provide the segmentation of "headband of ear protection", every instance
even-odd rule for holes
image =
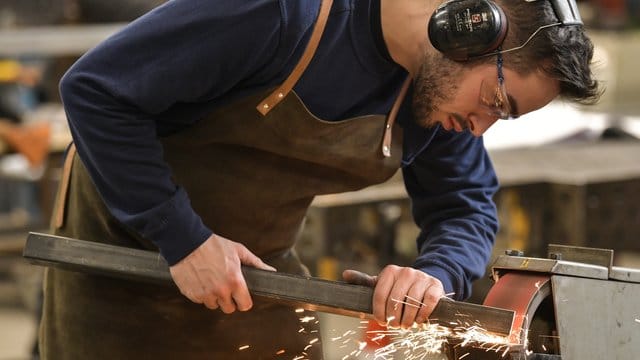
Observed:
[[[464,61],[470,58],[477,57],[495,52],[502,43],[506,35],[508,27],[508,21],[502,9],[491,0],[448,0],[439,6],[430,18],[428,26],[428,35],[432,45],[446,56],[457,61]],[[579,14],[575,0],[550,0],[560,25],[583,25]],[[519,0],[531,2],[535,0]]]

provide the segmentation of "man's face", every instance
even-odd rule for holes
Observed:
[[[480,136],[504,114],[500,105],[505,100],[510,106],[509,115],[514,118],[543,107],[559,95],[559,83],[538,71],[524,77],[504,67],[504,87],[502,93],[498,85],[497,65],[483,64],[472,67],[440,57],[425,60],[415,81],[413,103],[414,114],[417,122],[422,126],[431,127],[440,123],[444,129],[460,132],[468,129],[476,136]],[[506,95],[505,99],[500,94]]]

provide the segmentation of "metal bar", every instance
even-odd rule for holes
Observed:
[[[167,264],[161,256],[155,252],[110,245],[39,233],[29,233],[22,256],[35,264],[132,280],[174,285]],[[267,298],[277,302],[300,306],[306,309],[363,318],[372,318],[372,306],[373,288],[341,282],[268,271],[243,266],[242,270],[249,289],[253,295]],[[439,302],[430,317],[430,321],[449,327],[471,323],[482,325],[486,330],[506,336],[510,333],[514,317],[514,311],[444,299]]]

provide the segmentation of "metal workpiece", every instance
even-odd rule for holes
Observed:
[[[26,259],[35,264],[54,267],[72,271],[89,273],[130,280],[155,283],[170,286],[175,286],[169,271],[169,267],[165,260],[155,252],[110,245],[39,233],[32,233],[28,236],[23,255]],[[267,271],[243,266],[242,270],[248,287],[252,294],[270,299],[277,302],[300,306],[312,310],[319,310],[364,318],[370,315],[372,307],[372,290],[368,287],[305,277],[282,273]]]
[[[174,286],[166,261],[156,252],[128,248],[39,233],[30,233],[24,248],[23,256],[32,263],[74,271]],[[275,302],[307,309],[361,318],[373,318],[373,288],[349,283],[262,270],[243,266],[242,270],[249,290],[253,295],[263,297]],[[455,301],[443,298],[436,306],[429,318],[430,322],[450,328],[456,328],[463,324],[477,325],[494,334],[505,336],[510,333],[514,319],[514,314],[512,310]]]

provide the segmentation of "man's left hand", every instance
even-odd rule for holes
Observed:
[[[342,277],[350,283],[375,287],[373,298],[373,315],[378,322],[393,327],[409,328],[415,323],[419,324],[425,322],[441,298],[445,296],[442,283],[437,279],[421,271],[408,267],[402,267],[394,265],[387,265],[376,278],[354,270],[345,270]]]

